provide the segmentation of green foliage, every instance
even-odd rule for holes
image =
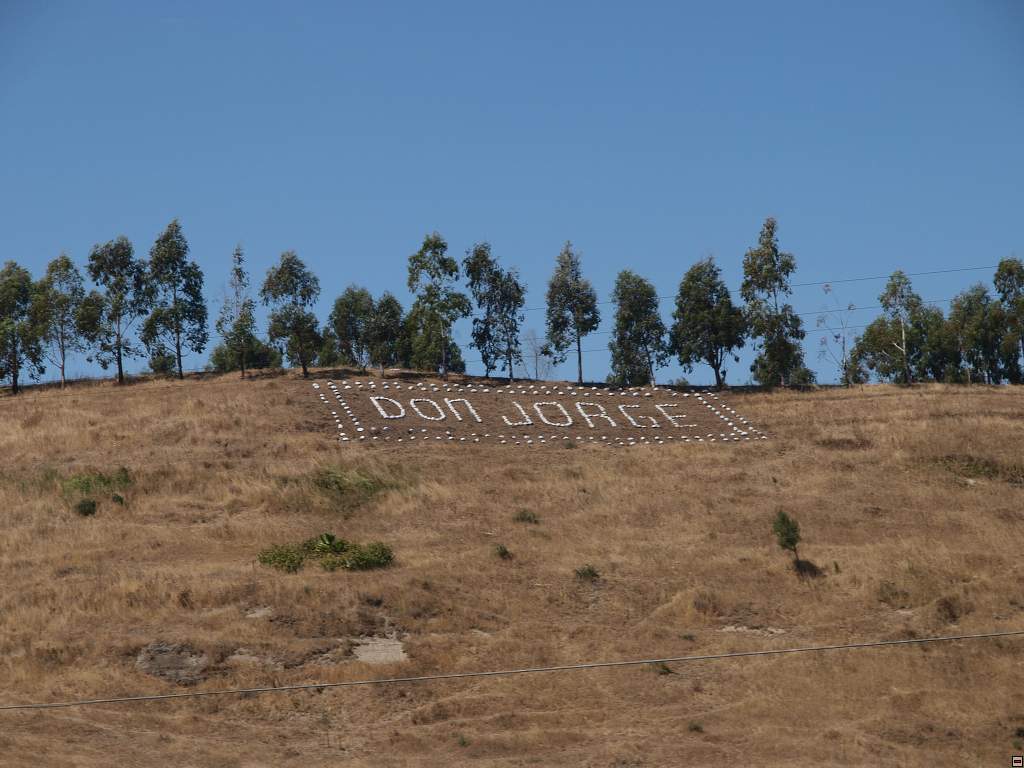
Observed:
[[[451,342],[451,327],[457,319],[468,316],[471,311],[470,301],[465,294],[454,288],[459,276],[459,265],[455,258],[447,255],[448,244],[439,233],[435,232],[425,237],[420,249],[409,256],[407,285],[410,292],[416,296],[415,304],[421,312],[417,330],[421,336],[426,335],[435,340],[429,344],[412,342],[413,354],[417,363],[428,363],[419,367],[432,370],[438,365],[442,378],[446,378],[449,370],[456,370],[450,363]],[[430,350],[438,353],[438,357],[430,361],[424,359]]]
[[[1004,354],[1007,360],[1007,375],[1012,383],[1024,383],[1024,262],[1017,258],[1008,258],[1000,261],[994,279],[995,288],[1000,299],[1006,319],[1006,335],[1004,339],[1004,350],[1014,349],[1012,358],[1006,350]]]
[[[792,552],[795,558],[798,559],[797,549],[801,539],[799,524],[792,518],[783,511],[779,510],[772,524],[772,531],[776,538],[778,545],[783,549]]]
[[[124,383],[123,361],[125,357],[139,357],[143,350],[131,340],[131,332],[136,322],[147,315],[154,302],[154,290],[144,260],[135,259],[133,246],[123,235],[102,245],[95,245],[90,253],[87,267],[90,278],[103,290],[90,292],[84,299],[79,315],[82,334],[94,349],[93,358],[105,369],[116,363],[118,383]]]
[[[251,337],[248,348],[244,350],[244,357],[236,350],[232,351],[224,344],[217,345],[211,350],[208,367],[218,373],[225,373],[242,369],[240,365],[245,364],[247,370],[258,370],[280,368],[282,364],[282,357],[280,351],[256,337]]]
[[[111,497],[111,501],[121,506],[126,506],[126,499],[122,495],[118,493],[114,493]]]
[[[438,361],[444,357],[447,362],[447,371],[459,373],[464,372],[466,368],[460,349],[443,328],[418,299],[413,304],[403,323],[403,335],[400,354],[404,366],[416,369],[434,371],[438,369]]]
[[[304,542],[302,546],[303,550],[308,553],[318,555],[341,554],[348,550],[351,545],[346,540],[341,539],[330,533],[324,533],[319,536]]]
[[[292,250],[282,253],[278,264],[268,270],[260,295],[265,305],[271,308],[268,331],[271,343],[282,342],[290,362],[301,366],[304,377],[308,377],[308,367],[315,359],[316,353],[322,342],[316,317],[309,309],[316,301],[320,293],[319,281]]]
[[[177,361],[175,355],[169,351],[161,348],[155,348],[151,354],[149,360],[149,369],[154,374],[164,376],[168,376],[177,372]]]
[[[394,562],[394,554],[390,547],[380,542],[373,542],[363,545],[346,541],[328,532],[298,544],[274,545],[258,553],[258,559],[261,564],[291,573],[299,571],[308,559],[319,563],[324,570],[333,571],[340,569],[349,570],[367,570],[387,567]]]
[[[84,517],[93,516],[97,513],[97,502],[91,498],[83,498],[78,500],[74,506],[74,511],[79,515]]]
[[[343,567],[349,570],[365,570],[383,568],[391,565],[395,559],[392,549],[382,542],[372,542],[364,545],[352,545],[345,555],[345,563]]]
[[[211,365],[220,372],[239,370],[244,379],[246,368],[280,367],[280,360],[274,365],[267,364],[270,358],[264,357],[265,364],[261,366],[257,360],[261,346],[270,349],[256,338],[255,302],[249,294],[249,276],[245,269],[243,248],[237,245],[232,256],[232,267],[227,292],[216,323],[216,329],[222,340],[222,344],[215,347],[211,355]],[[214,362],[215,355],[219,360]]]
[[[506,545],[500,543],[495,545],[494,550],[496,555],[499,559],[508,560],[513,559],[513,555]]]
[[[45,357],[60,371],[62,388],[66,381],[65,373],[68,355],[86,350],[85,340],[82,334],[80,312],[85,296],[84,282],[81,274],[70,258],[62,253],[48,264],[45,276],[36,286],[33,298],[32,312],[38,327]]]
[[[575,569],[574,573],[576,578],[581,581],[593,582],[597,581],[600,577],[598,570],[591,564],[585,564]]]
[[[655,288],[650,282],[629,270],[623,270],[617,277],[613,293],[613,300],[616,304],[615,325],[609,347],[611,354],[611,374],[608,382],[621,386],[634,386],[654,383],[654,369],[663,365],[668,361],[669,348],[666,342],[666,329],[659,312],[659,301]]]
[[[703,725],[697,721],[690,721],[688,724],[688,731],[694,733],[703,733],[704,731]]]
[[[66,495],[104,495],[116,490],[123,490],[133,485],[133,479],[128,468],[121,467],[110,475],[100,471],[89,471],[74,474],[62,480],[61,485],[62,492]]]
[[[30,272],[9,260],[0,271],[0,381],[7,380],[11,382],[13,394],[18,394],[22,374],[35,380],[45,372],[43,342],[45,335],[45,326],[33,312],[33,298],[35,291]]]
[[[1016,367],[1018,358],[1016,339],[1008,348],[1004,348],[1004,339],[1010,324],[1002,304],[993,300],[985,286],[978,284],[956,296],[952,302],[948,321],[957,341],[967,382],[980,381],[991,384],[1001,383],[1007,370]]]
[[[523,310],[526,288],[515,269],[503,270],[492,256],[490,243],[477,243],[468,252],[463,264],[472,296],[477,304],[478,315],[474,318],[472,336],[474,345],[480,352],[487,377],[494,368],[501,367],[507,372],[510,382],[513,377],[513,366],[515,362],[523,363],[520,339],[520,326],[524,318]]]
[[[757,345],[758,353],[751,367],[755,380],[766,386],[787,385],[793,372],[804,367],[802,350],[800,342],[805,336],[801,319],[784,299],[791,293],[790,278],[796,267],[794,255],[780,251],[776,234],[777,222],[769,217],[765,222],[760,233],[758,246],[747,251],[743,261],[744,277],[740,292],[746,304],[746,314],[750,335],[758,340]]]
[[[369,333],[374,314],[374,301],[368,290],[351,284],[335,301],[327,322],[334,334],[342,361],[351,364],[355,364],[365,371],[369,360]]]
[[[594,332],[600,324],[600,314],[597,301],[597,295],[590,282],[583,277],[580,254],[574,251],[571,242],[567,241],[558,255],[554,272],[548,284],[546,306],[546,324],[549,343],[547,351],[555,364],[566,360],[567,350],[572,346],[576,348],[578,368],[578,384],[583,385],[581,339]]]
[[[540,521],[538,516],[534,512],[527,510],[519,510],[513,518],[513,521],[522,523],[533,524],[539,524]]]
[[[403,330],[403,312],[401,304],[390,292],[384,292],[374,305],[373,311],[366,330],[366,338],[367,352],[371,363],[378,366],[382,378],[386,367],[397,365],[400,361],[400,352]]]
[[[671,331],[671,347],[685,371],[690,372],[697,363],[707,363],[714,371],[717,389],[724,385],[725,375],[722,369],[727,358],[740,361],[733,351],[744,346],[746,322],[742,309],[733,305],[730,293],[714,260],[710,256],[689,269],[680,284],[676,299],[676,308],[673,315],[675,321]]]
[[[300,570],[306,558],[306,554],[300,545],[274,545],[258,553],[258,561],[263,565],[281,570],[288,573],[294,573]]]
[[[174,218],[150,249],[149,279],[154,295],[154,302],[150,313],[143,324],[140,337],[152,357],[174,355],[178,377],[183,378],[183,357],[186,352],[201,353],[208,342],[207,309],[203,292],[204,276],[197,262],[188,260],[189,247],[178,220]]]

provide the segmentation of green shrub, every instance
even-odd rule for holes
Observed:
[[[334,535],[329,533],[324,533],[315,538],[310,539],[303,543],[302,547],[308,554],[324,556],[322,555],[340,554],[344,552],[349,548],[350,544],[343,539],[338,538]]]
[[[537,515],[531,511],[525,510],[521,510],[513,517],[513,521],[522,523],[535,524],[539,524],[539,519]]]
[[[305,560],[306,555],[300,546],[290,545],[275,545],[258,553],[258,559],[261,564],[290,573],[294,573],[300,570]]]
[[[126,502],[125,498],[120,494],[116,493],[111,496],[111,501],[119,505],[124,506]]]
[[[81,498],[75,505],[74,509],[77,514],[86,517],[95,515],[97,510],[97,502],[91,498]]]
[[[600,578],[600,574],[594,566],[590,564],[584,564],[584,565],[574,570],[576,578],[582,581],[587,581],[592,582],[596,581]]]
[[[503,544],[496,544],[495,547],[495,553],[500,559],[509,560],[513,558],[511,551]]]
[[[778,545],[783,549],[792,552],[795,560],[799,561],[798,548],[801,538],[799,525],[794,519],[790,517],[783,511],[779,510],[772,524],[772,530],[777,540]]]
[[[63,480],[61,484],[63,492],[67,495],[78,495],[87,496],[104,494],[124,489],[131,485],[133,481],[128,468],[122,467],[110,475],[98,471],[77,473]]]
[[[291,573],[298,572],[309,559],[318,561],[323,569],[332,572],[339,569],[352,570],[366,570],[385,567],[393,563],[394,555],[390,547],[380,542],[373,542],[363,545],[346,541],[328,532],[317,537],[306,540],[298,544],[275,545],[259,553],[258,559],[261,564]]]
[[[688,725],[688,731],[695,733],[703,733],[704,729],[701,723],[694,721],[690,721]]]
[[[392,564],[394,557],[393,552],[390,547],[380,542],[372,542],[365,545],[352,545],[350,550],[345,554],[346,563],[345,567],[350,570],[366,570],[386,567]]]

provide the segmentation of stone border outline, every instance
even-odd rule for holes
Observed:
[[[542,395],[608,397],[653,397],[656,392],[671,397],[694,398],[730,427],[729,433],[699,435],[658,435],[651,441],[646,436],[622,438],[616,434],[610,442],[607,434],[575,436],[576,443],[626,447],[634,445],[661,445],[673,443],[734,442],[768,439],[767,435],[753,426],[733,408],[723,403],[712,403],[720,400],[719,394],[709,390],[682,393],[656,387],[608,388],[567,385],[530,384],[490,386],[483,385],[406,383],[380,380],[381,386],[377,388],[378,380],[340,379],[341,388],[330,379],[326,384],[353,425],[359,441],[367,440],[364,428],[344,397],[342,390],[352,390],[369,392],[398,391],[433,393],[491,393],[513,395]],[[572,440],[570,435],[551,435],[547,440],[544,435],[523,435],[521,440],[514,436],[471,433],[471,442],[478,443],[483,439],[494,439],[500,444],[530,444]],[[351,441],[336,410],[330,410],[342,443]],[[405,437],[396,437],[395,442],[414,441],[417,436],[414,428],[406,428]],[[331,407],[318,382],[313,382],[312,386],[324,404]],[[431,444],[427,428],[420,428],[421,445]],[[456,441],[450,430],[445,430],[445,437],[436,434],[435,441]],[[392,435],[372,434],[370,440],[390,442]],[[467,437],[459,437],[458,442],[467,442]],[[389,431],[391,427],[383,426],[380,431]]]

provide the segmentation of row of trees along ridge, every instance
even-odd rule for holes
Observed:
[[[516,365],[524,365],[523,339],[536,376],[574,356],[578,383],[583,383],[583,340],[598,330],[602,318],[596,290],[584,276],[581,256],[568,241],[558,254],[546,294],[546,339],[522,332],[526,287],[516,269],[503,267],[486,241],[472,245],[461,262],[449,254],[447,241],[434,231],[408,259],[407,289],[414,299],[407,313],[391,292],[375,298],[364,288],[351,285],[336,298],[323,327],[313,311],[322,293],[318,279],[294,251],[285,251],[267,273],[257,295],[268,311],[265,341],[258,333],[257,310],[241,246],[234,250],[225,295],[214,327],[221,341],[210,351],[209,367],[220,372],[282,366],[284,359],[307,375],[311,366],[394,367],[463,372],[466,364],[451,332],[456,322],[472,315],[471,344],[478,352],[487,377],[499,370],[511,379]],[[146,259],[136,257],[131,241],[122,236],[90,249],[86,269],[92,288],[67,254],[55,258],[38,281],[13,261],[0,269],[0,376],[16,395],[24,379],[39,379],[49,363],[58,370],[63,387],[70,357],[80,353],[104,368],[115,366],[119,383],[124,381],[124,360],[147,355],[152,371],[183,377],[185,357],[204,353],[209,340],[203,271],[189,256],[189,245],[176,219],[156,239]],[[756,352],[751,371],[754,380],[766,386],[811,384],[815,378],[804,362],[804,323],[789,302],[796,257],[780,249],[775,219],[766,219],[757,242],[745,255],[738,305],[712,257],[691,265],[678,286],[670,327],[662,320],[656,287],[630,269],[619,272],[611,295],[615,309],[610,341],[612,383],[629,386],[653,383],[657,369],[674,356],[688,373],[699,363],[711,367],[718,387],[725,385],[727,364],[749,340]],[[1001,261],[994,277],[995,297],[980,283],[953,298],[948,314],[922,300],[903,271],[894,272],[879,299],[882,313],[854,338],[846,319],[854,306],[822,313],[818,321],[825,331],[820,355],[833,358],[846,385],[874,379],[904,383],[919,381],[1018,383],[1024,382],[1024,264],[1015,257]]]

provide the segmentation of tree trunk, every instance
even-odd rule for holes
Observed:
[[[447,328],[442,327],[442,351],[441,374],[441,378],[444,382],[448,380],[448,343]]]
[[[177,328],[175,331],[176,357],[178,372],[178,376],[179,380],[183,380],[183,373],[182,356],[181,345],[180,332]]]
[[[513,383],[513,359],[510,351],[507,358],[508,370],[508,381],[510,384]]]
[[[62,331],[58,341],[58,347],[60,363],[59,366],[60,373],[61,389],[65,389],[66,385],[65,371],[66,365],[66,356],[65,339]]]
[[[902,317],[900,318],[901,326],[902,350],[903,355],[905,384],[909,385],[912,384],[912,380],[909,363],[907,344],[906,339],[905,324]]]
[[[12,342],[11,366],[12,395],[17,395],[19,392],[19,373],[18,360],[17,341],[15,336]]]
[[[302,367],[302,373],[304,378],[308,378],[308,371],[307,362],[304,354],[300,359],[301,369]]]
[[[116,347],[117,376],[117,383],[123,385],[124,381],[121,335],[119,333],[116,340],[117,349]]]
[[[721,374],[720,367],[714,366],[713,371],[715,376],[716,384],[716,389],[721,391],[723,383]]]
[[[577,352],[578,372],[578,385],[583,386],[582,365],[581,338],[577,332],[576,341]]]
[[[381,379],[385,378],[384,377],[384,364],[382,361],[379,366],[379,374]]]
[[[239,361],[241,374],[241,378],[244,379],[245,377],[245,355],[243,350],[239,357]]]

